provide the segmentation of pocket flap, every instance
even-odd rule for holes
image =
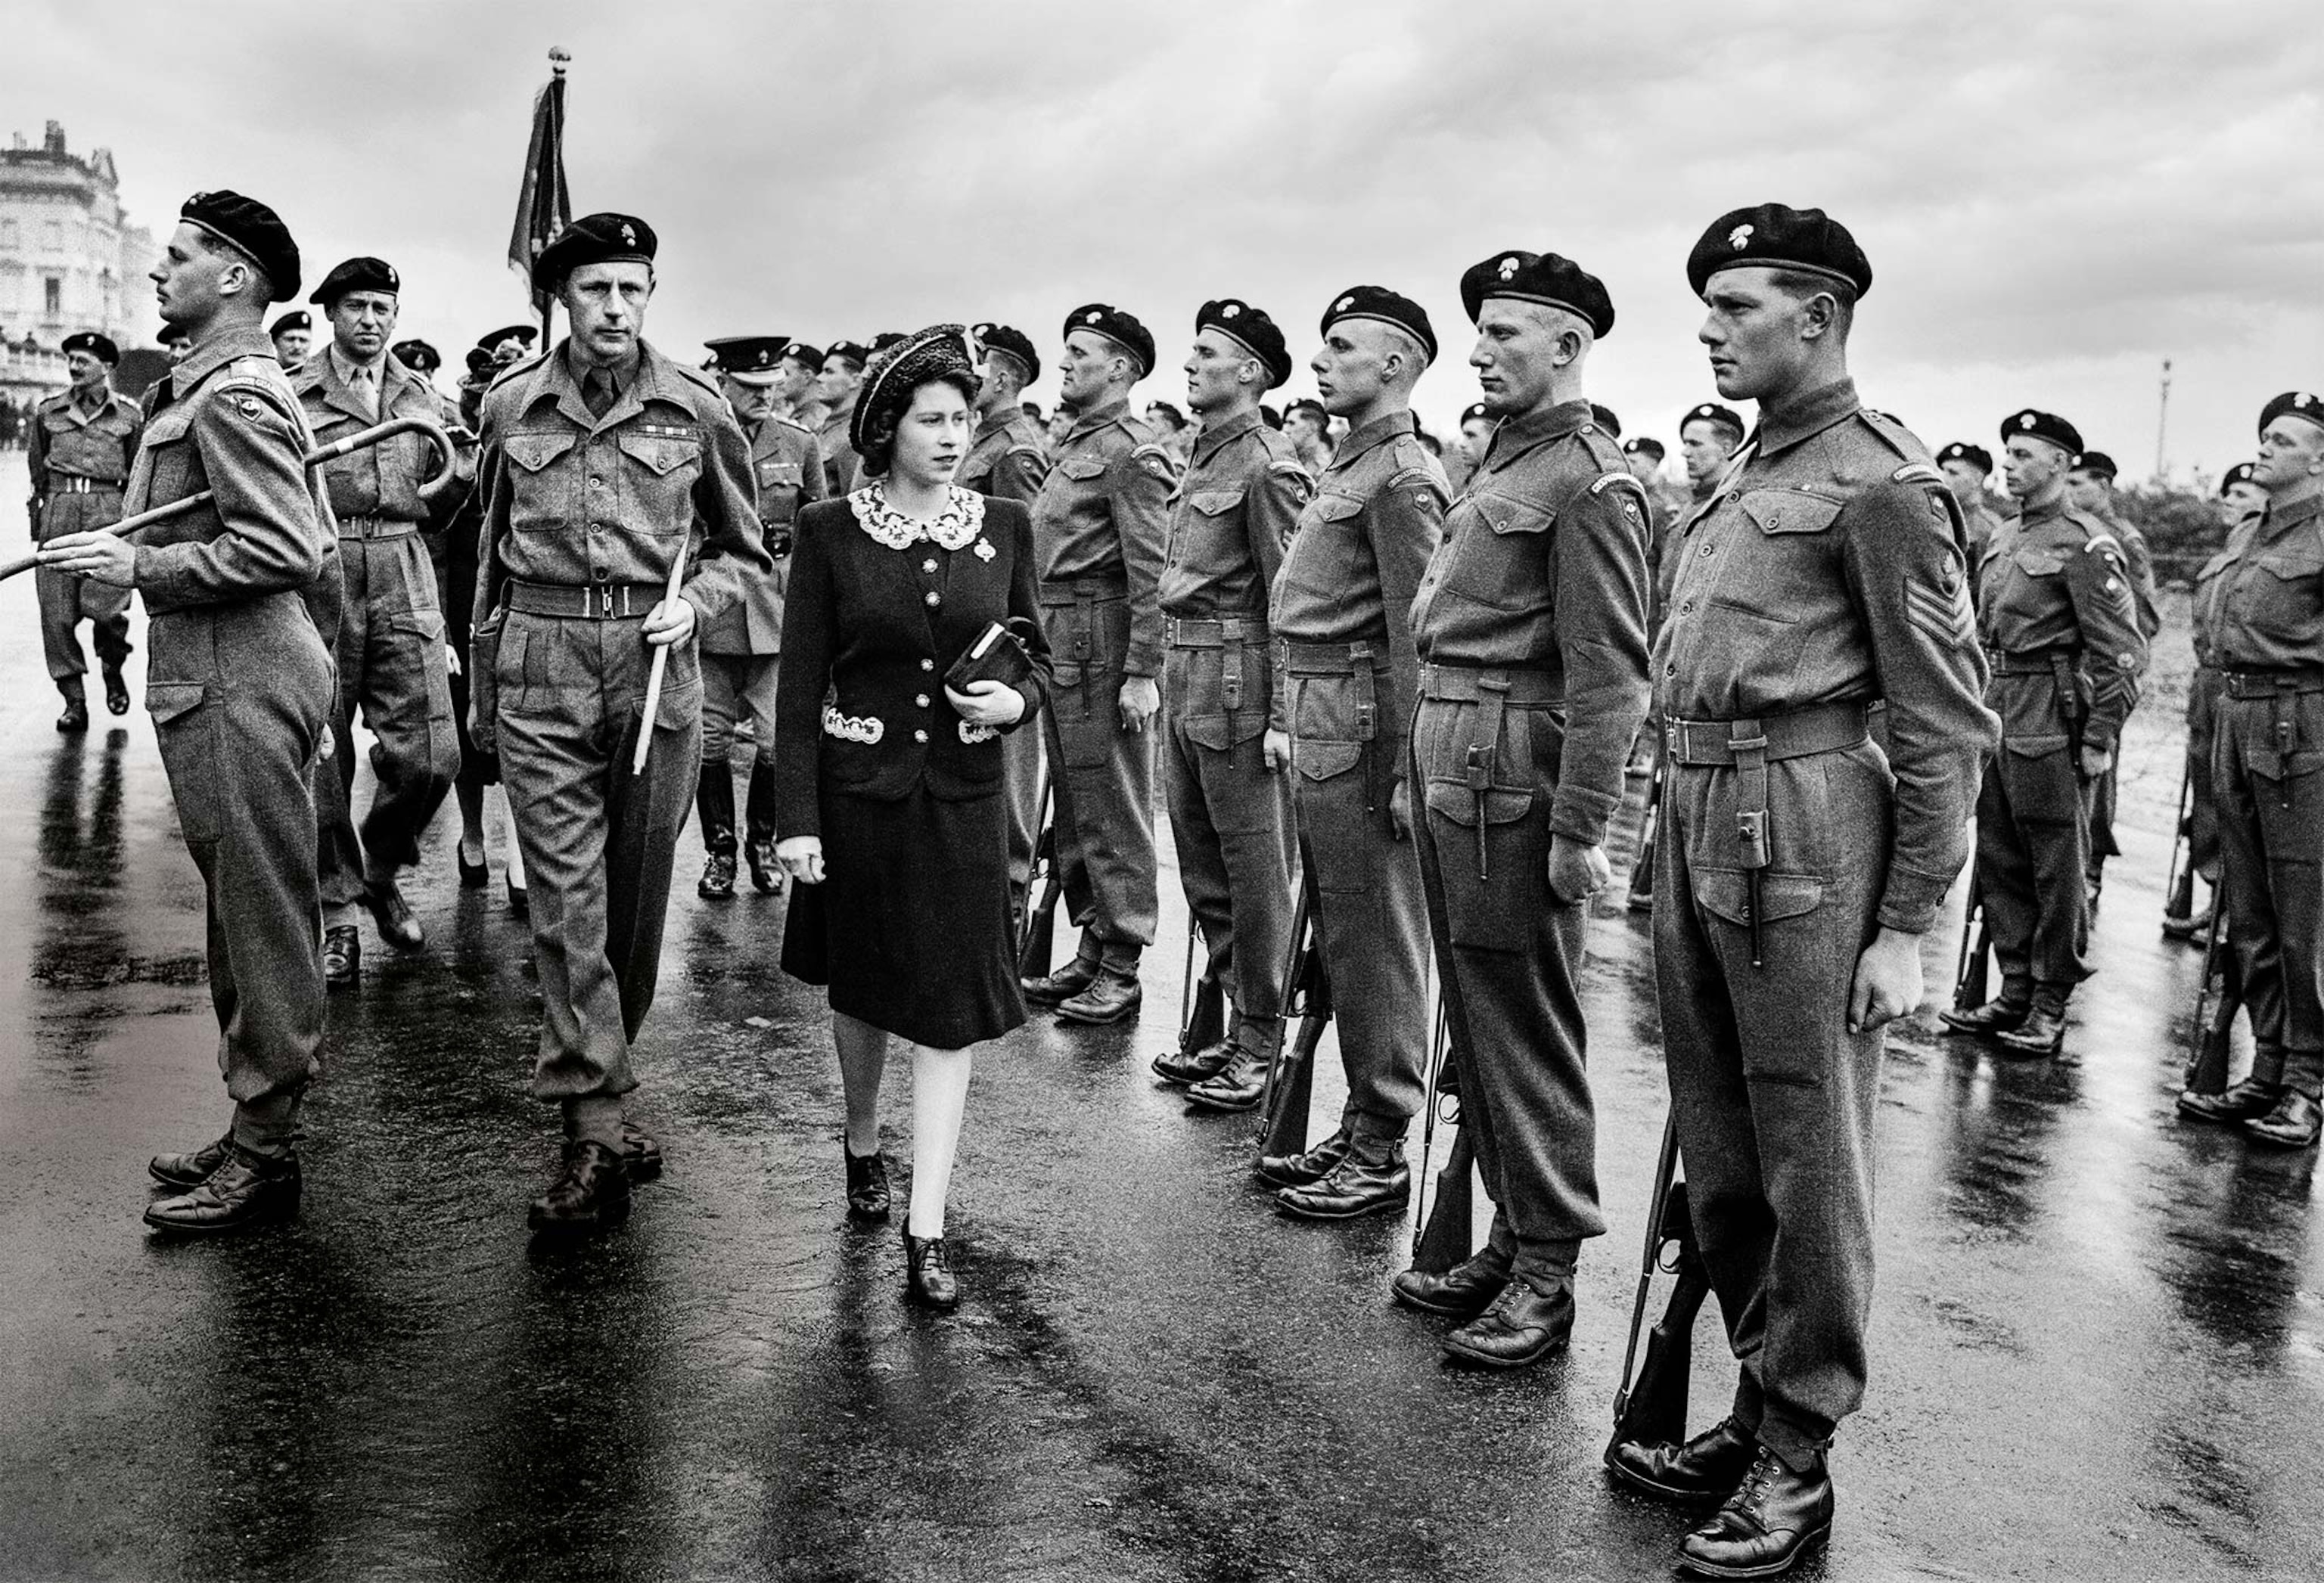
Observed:
[[[393,630],[414,634],[425,640],[440,644],[445,639],[447,628],[446,619],[440,610],[414,609],[394,616],[389,624]]]
[[[1470,497],[1472,504],[1495,534],[1536,533],[1546,531],[1554,522],[1555,512],[1546,507],[1505,495],[1485,494]]]
[[[1356,516],[1362,509],[1363,502],[1353,497],[1336,494],[1323,494],[1316,496],[1312,504],[1317,515],[1324,520],[1336,521],[1344,520]]]
[[[623,433],[617,441],[619,448],[627,456],[643,465],[657,474],[665,476],[698,458],[700,441],[673,437]]]
[[[2031,575],[2041,576],[2052,575],[2061,572],[2070,559],[2068,552],[2058,549],[2031,548],[2018,550],[2014,558],[2020,570]]]
[[[2063,734],[2039,733],[2006,735],[2004,739],[2004,745],[2010,753],[2025,758],[2039,758],[2065,750],[2070,743],[2070,738]]]
[[[1740,502],[1744,511],[1765,534],[1808,533],[1823,531],[1831,526],[1840,510],[1840,503],[1822,497],[1792,490],[1761,490],[1746,494]]]
[[[2282,547],[2260,558],[2259,565],[2278,578],[2295,581],[2315,576],[2324,572],[2324,543]]]
[[[1057,470],[1069,478],[1080,482],[1087,482],[1102,475],[1106,470],[1108,464],[1102,459],[1070,459],[1059,463]]]
[[[1313,781],[1327,780],[1346,772],[1356,765],[1361,754],[1362,744],[1351,741],[1295,741],[1293,752],[1294,766],[1301,775]]]
[[[1692,868],[1695,897],[1703,909],[1729,923],[1748,926],[1750,923],[1750,882],[1745,870],[1696,866]],[[1762,925],[1806,915],[1821,904],[1824,881],[1812,876],[1766,870],[1758,871]]]
[[[524,432],[509,435],[502,443],[503,451],[513,465],[529,473],[537,473],[573,447],[577,437],[568,432]]]
[[[144,689],[145,703],[149,713],[157,724],[169,723],[200,705],[205,698],[205,686],[198,682],[174,683],[153,682],[149,680]]]
[[[2236,551],[2223,551],[2206,561],[2197,574],[2197,582],[2209,579],[2230,565],[2235,560]]]
[[[798,487],[803,483],[803,467],[800,464],[767,461],[761,464],[759,469],[760,481],[762,486],[781,487]]]
[[[1463,827],[1474,827],[1478,821],[1479,796],[1462,783],[1432,781],[1425,789],[1426,808]],[[1529,790],[1495,789],[1488,790],[1483,796],[1483,816],[1487,824],[1510,824],[1525,817],[1534,804],[1536,794]]]
[[[1187,498],[1197,511],[1209,516],[1217,516],[1224,513],[1239,504],[1244,497],[1244,490],[1240,488],[1224,490],[1209,490],[1198,492]]]
[[[187,406],[179,405],[168,409],[144,427],[141,443],[150,446],[168,444],[184,438],[191,420],[191,411]]]

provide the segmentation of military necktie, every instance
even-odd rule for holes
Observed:
[[[583,391],[584,402],[593,417],[602,418],[613,403],[615,395],[611,376],[604,369],[590,371],[586,379]]]

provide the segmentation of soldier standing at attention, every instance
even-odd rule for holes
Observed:
[[[748,445],[715,386],[642,340],[658,239],[641,218],[602,212],[572,222],[534,260],[533,289],[558,296],[570,317],[572,335],[539,358],[509,369],[484,396],[481,431],[484,516],[475,611],[475,739],[498,751],[527,870],[543,1017],[533,1091],[563,1108],[567,1138],[562,1173],[529,1212],[536,1230],[598,1230],[627,1216],[632,1169],[658,1170],[659,1148],[623,1117],[623,1096],[637,1086],[628,1052],[652,999],[676,842],[699,778],[702,691],[694,637],[771,571],[754,510]],[[654,648],[671,650],[654,718],[641,714]],[[664,601],[673,557],[700,553],[676,601]],[[632,775],[628,732],[655,733],[643,774]]]
[[[1691,409],[1682,421],[1680,431],[1681,454],[1692,506],[1697,509],[1709,502],[1735,451],[1740,447],[1746,434],[1741,418],[1734,410],[1717,402],[1702,402]]]
[[[418,863],[420,838],[447,795],[461,764],[447,675],[446,623],[423,532],[433,514],[418,492],[435,464],[431,449],[418,435],[406,434],[328,463],[322,469],[337,522],[342,597],[337,647],[336,753],[318,771],[318,801],[322,830],[318,869],[324,913],[324,973],[327,984],[352,983],[359,975],[360,946],[355,909],[371,909],[383,940],[401,950],[419,950],[425,936],[397,882],[399,869]],[[443,419],[441,400],[430,386],[395,360],[387,348],[399,312],[400,280],[392,266],[376,258],[356,257],[334,267],[311,297],[331,324],[332,340],[290,375],[310,430],[323,444],[396,418]],[[369,757],[378,783],[359,832],[353,812],[353,721],[359,707],[375,740]]]
[[[1670,758],[1654,922],[1658,985],[1674,1110],[1694,1226],[1741,1372],[1730,1416],[1684,1445],[1618,1442],[1606,1459],[1623,1481],[1673,1501],[1726,1503],[1682,1542],[1681,1569],[1709,1577],[1769,1577],[1788,1569],[1829,1533],[1833,1503],[1825,1455],[1837,1424],[1860,1404],[1872,1279],[1872,1129],[1886,1025],[1922,998],[1921,943],[1966,855],[1966,820],[1995,724],[1983,707],[1957,508],[1926,448],[1899,424],[1862,406],[1846,366],[1847,336],[1872,270],[1846,228],[1819,211],[1766,205],[1722,216],[1692,250],[1687,278],[1711,310],[1701,332],[1721,397],[1759,402],[1759,428],[1712,506],[1693,515],[1671,550],[1677,571],[1653,667]],[[1890,752],[1871,745],[1867,713],[1886,690]]]
[[[827,483],[834,498],[843,497],[862,484],[861,459],[850,439],[853,415],[872,352],[853,342],[835,341],[825,350],[812,389],[822,413],[816,429]]]
[[[205,1147],[152,1160],[151,1174],[176,1192],[148,1206],[145,1222],[171,1232],[226,1231],[296,1213],[301,1184],[296,1149],[301,1094],[318,1068],[325,1008],[318,945],[317,828],[312,778],[333,705],[331,640],[337,572],[328,563],[328,502],[301,464],[313,441],[262,327],[268,303],[296,294],[300,272],[297,246],[272,208],[227,190],[194,195],[152,272],[161,318],[193,333],[194,348],[169,374],[173,400],[143,433],[124,505],[133,514],[213,491],[215,501],[127,539],[97,531],[69,534],[42,546],[43,566],[141,591],[150,619],[147,698],[182,833],[206,886],[210,989],[220,1029],[218,1061],[235,1109],[228,1132]]]
[[[784,378],[774,389],[776,412],[816,433],[827,412],[820,401],[815,399],[814,390],[825,361],[822,351],[806,343],[793,339],[786,344],[780,366]]]
[[[309,354],[311,347],[311,318],[306,311],[295,309],[278,317],[268,333],[278,362],[285,371],[294,372],[302,365]]]
[[[1148,426],[1128,411],[1129,391],[1154,365],[1152,336],[1135,317],[1105,304],[1088,304],[1065,318],[1060,404],[1074,414],[1032,511],[1042,614],[1055,666],[1052,704],[1045,717],[1045,750],[1054,768],[1056,851],[1065,907],[1082,932],[1075,958],[1054,973],[1024,980],[1025,999],[1079,1023],[1111,1023],[1131,1014],[1139,1004],[1139,960],[1154,937],[1157,909],[1152,805],[1155,738],[1147,731],[1158,711],[1163,629],[1157,593],[1175,471]]]
[[[1042,364],[1029,338],[1012,327],[988,322],[973,327],[971,334],[982,352],[982,382],[973,410],[977,426],[958,474],[959,486],[989,498],[1015,501],[1031,507],[1051,470],[1040,425],[1023,410],[1022,391],[1038,380]],[[1031,867],[1039,836],[1042,733],[1023,729],[1002,736],[1009,815],[1011,910],[1020,923],[1027,906]]]
[[[703,678],[701,775],[696,801],[707,859],[696,892],[707,899],[731,899],[735,892],[737,842],[732,753],[735,720],[746,713],[754,726],[754,749],[742,849],[756,890],[770,895],[780,888],[782,871],[773,853],[777,837],[773,800],[774,710],[792,521],[801,506],[826,497],[821,457],[811,431],[774,411],[787,337],[735,337],[710,344],[717,360],[719,378],[748,442],[768,571],[745,576],[742,594],[719,616],[701,621],[697,636]]]
[[[1285,410],[1283,430],[1292,442],[1300,463],[1313,475],[1318,475],[1331,462],[1333,446],[1329,434],[1330,416],[1321,403],[1311,398],[1300,398]]]
[[[2146,651],[2123,548],[2102,522],[2066,504],[2066,474],[2080,446],[2079,432],[2061,418],[2029,409],[2004,422],[2005,478],[2021,510],[2015,530],[1988,548],[1978,573],[1978,621],[1993,667],[1986,701],[2002,721],[2002,750],[1987,768],[1977,807],[1977,882],[2004,982],[1997,998],[1978,1008],[1941,1012],[1941,1021],[1957,1032],[1985,1036],[2013,1054],[2045,1057],[2060,1048],[2072,989],[2089,975],[2089,784],[2111,766],[2121,725],[2135,701]]]
[[[1314,486],[1287,437],[1259,419],[1260,396],[1287,380],[1293,368],[1281,330],[1263,310],[1234,298],[1207,301],[1196,314],[1194,343],[1185,364],[1189,406],[1202,427],[1171,502],[1165,557],[1157,593],[1164,621],[1162,770],[1183,889],[1207,952],[1209,973],[1232,1001],[1233,1014],[1222,1040],[1194,1052],[1173,1048],[1151,1063],[1165,1081],[1190,1085],[1189,1100],[1205,1109],[1232,1111],[1255,1107],[1281,1041],[1284,977],[1290,948],[1292,846],[1291,815],[1281,755],[1264,749],[1276,696],[1267,609],[1272,581]]]
[[[1594,1176],[1594,1123],[1579,992],[1588,898],[1609,881],[1604,831],[1623,794],[1625,762],[1646,705],[1647,504],[1617,444],[1595,421],[1583,391],[1586,357],[1614,324],[1614,307],[1599,280],[1559,254],[1511,251],[1483,260],[1462,277],[1462,298],[1480,333],[1471,361],[1499,427],[1428,566],[1411,612],[1421,668],[1412,742],[1419,853],[1463,1114],[1495,1215],[1488,1246],[1443,1275],[1407,1269],[1392,1284],[1398,1302],[1465,1321],[1442,1343],[1454,1358],[1495,1368],[1531,1365],[1566,1347],[1574,1316],[1573,1275],[1582,1241],[1604,1232]]]
[[[1427,313],[1415,301],[1379,286],[1354,286],[1333,299],[1322,318],[1323,346],[1310,364],[1323,403],[1351,428],[1303,513],[1272,589],[1278,704],[1267,742],[1269,756],[1288,760],[1306,888],[1333,1004],[1349,1099],[1334,1133],[1301,1155],[1262,1157],[1256,1170],[1286,1215],[1342,1219],[1405,1205],[1411,1192],[1403,1141],[1422,1104],[1429,1038],[1425,899],[1415,846],[1407,743],[1419,670],[1410,609],[1441,533],[1448,494],[1442,472],[1416,440],[1410,395],[1438,349]]]
[[[2119,512],[2113,490],[2118,469],[2110,456],[2094,450],[2077,455],[2067,479],[2067,505],[2098,519],[2121,543],[2137,606],[2140,634],[2151,645],[2162,624],[2149,548],[2143,534]],[[2102,886],[2104,860],[2121,852],[2114,833],[2118,764],[2110,764],[2104,773],[2092,778],[2086,789],[2090,838],[2086,879],[2093,916],[2098,910]]]
[[[1949,444],[1936,454],[1937,464],[1962,514],[1967,542],[1967,563],[1972,573],[1971,594],[1975,597],[1974,573],[2005,523],[1993,507],[1985,484],[1993,469],[1993,457],[1984,447],[1959,441]]]
[[[35,405],[28,427],[31,535],[35,542],[102,529],[122,518],[122,492],[145,423],[137,403],[112,391],[109,373],[121,360],[115,343],[101,334],[80,331],[62,342],[71,382],[69,390]],[[66,733],[86,731],[88,719],[83,680],[88,669],[77,630],[80,621],[88,620],[110,713],[125,715],[131,702],[122,667],[130,651],[127,586],[63,574],[42,566],[34,572],[47,669],[66,702],[56,729]]]
[[[2324,399],[2301,391],[2282,394],[2264,407],[2253,479],[2268,494],[2265,510],[2234,531],[2223,554],[2205,567],[2199,599],[2222,686],[2212,763],[2224,866],[2225,933],[2238,958],[2256,1048],[2251,1074],[2214,1099],[2182,1095],[2180,1107],[2209,1120],[2237,1122],[2254,1142],[2301,1150],[2317,1146],[2324,1117]]]

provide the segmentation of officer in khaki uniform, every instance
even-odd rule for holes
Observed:
[[[2217,1098],[2182,1095],[2180,1108],[2208,1119],[2238,1123],[2254,1142],[2302,1150],[2318,1145],[2324,1101],[2324,397],[2296,391],[2271,400],[2260,415],[2259,454],[2251,476],[2268,494],[2265,510],[2234,530],[2223,553],[2202,569],[2198,615],[2221,676],[2211,775],[2218,800],[2225,934],[2236,952],[2256,1049],[2251,1073]]]
[[[1349,1094],[1338,1127],[1316,1146],[1291,1156],[1262,1156],[1256,1170],[1286,1215],[1340,1219],[1403,1206],[1411,1192],[1403,1140],[1423,1101],[1429,1035],[1425,897],[1412,831],[1407,741],[1419,671],[1410,610],[1442,531],[1448,492],[1442,470],[1416,437],[1411,390],[1438,352],[1429,318],[1416,302],[1379,286],[1355,286],[1335,298],[1322,316],[1323,346],[1310,364],[1326,410],[1351,426],[1305,509],[1274,582],[1269,618],[1277,646],[1277,710],[1268,741],[1270,754],[1287,759],[1306,890],[1333,1008]]]
[[[799,507],[826,497],[821,456],[811,430],[771,410],[772,393],[781,381],[786,336],[752,336],[710,342],[720,379],[748,441],[763,545],[771,563],[767,575],[746,577],[742,596],[718,617],[701,623],[697,636],[703,677],[702,768],[696,803],[707,858],[696,892],[708,899],[732,899],[736,881],[736,814],[731,759],[735,721],[746,713],[753,723],[755,747],[746,804],[742,850],[755,889],[770,895],[780,888],[781,871],[774,858],[773,716],[792,522]]]
[[[72,382],[68,391],[37,403],[26,426],[32,538],[37,543],[62,535],[90,531],[120,520],[123,488],[144,424],[136,402],[113,391],[108,378],[121,358],[115,344],[100,333],[80,332],[66,337],[63,345]],[[88,667],[77,630],[80,621],[89,621],[110,713],[125,715],[131,702],[122,667],[129,653],[129,589],[42,568],[34,572],[43,648],[50,675],[66,701],[57,729],[69,732],[86,730],[88,717],[83,682]]]
[[[1065,904],[1082,933],[1075,959],[1054,973],[1024,980],[1025,998],[1076,1022],[1110,1024],[1131,1014],[1140,1002],[1138,962],[1154,937],[1157,908],[1152,805],[1155,733],[1148,731],[1158,710],[1163,630],[1157,591],[1175,469],[1149,426],[1129,412],[1128,391],[1154,366],[1152,335],[1132,316],[1105,304],[1088,304],[1066,318],[1060,399],[1076,412],[1032,511],[1043,618],[1055,664],[1052,707],[1044,714],[1045,750],[1054,772],[1056,851]]]
[[[632,1164],[650,1173],[659,1153],[623,1117],[622,1096],[636,1087],[628,1052],[652,999],[676,842],[699,778],[702,690],[694,638],[772,571],[755,511],[748,446],[722,394],[700,373],[669,360],[641,339],[657,238],[638,217],[599,213],[572,222],[534,261],[533,288],[559,297],[575,327],[567,341],[504,373],[484,396],[481,432],[484,515],[476,602],[472,736],[498,751],[527,870],[543,1017],[533,1091],[562,1105],[567,1138],[562,1175],[529,1214],[536,1230],[586,1231],[626,1217]],[[653,720],[641,715],[654,647],[670,651]],[[653,732],[644,773],[632,774],[630,732]],[[665,584],[674,566],[699,549],[678,599],[665,603]]]
[[[2057,416],[2030,410],[2012,416],[2003,426],[2006,478],[2021,508],[2014,529],[1988,547],[1978,575],[1977,621],[1993,669],[1986,701],[2002,721],[2002,750],[1987,770],[1978,805],[1976,884],[2004,980],[1998,996],[1981,1007],[1941,1012],[1941,1021],[1958,1032],[1986,1036],[2011,1054],[2042,1057],[2059,1049],[2071,990],[2089,973],[2089,783],[2111,764],[2120,729],[2135,701],[2146,655],[2127,557],[2105,524],[2065,504],[2065,474],[2080,444],[2074,427]]]
[[[319,858],[327,983],[353,982],[361,953],[354,910],[368,907],[384,941],[404,951],[422,946],[424,935],[396,881],[399,870],[418,862],[420,838],[446,796],[461,765],[447,667],[447,629],[424,533],[441,523],[419,490],[434,467],[433,451],[419,435],[406,434],[326,464],[322,471],[337,523],[342,605],[337,648],[338,694],[334,722],[339,750],[321,770],[318,789],[323,842]],[[311,297],[331,326],[331,340],[290,375],[311,431],[325,444],[392,419],[411,417],[441,422],[443,403],[433,388],[398,362],[387,348],[397,318],[401,278],[384,260],[358,256],[334,267]],[[369,752],[377,787],[358,831],[351,801],[355,770],[352,725],[358,708],[375,740]],[[447,492],[445,517],[460,492]]]
[[[220,1030],[217,1059],[235,1109],[228,1132],[204,1148],[153,1159],[152,1175],[175,1192],[147,1207],[147,1224],[177,1232],[227,1231],[295,1213],[301,1183],[296,1152],[301,1095],[318,1068],[325,1010],[319,957],[314,762],[329,730],[337,584],[327,499],[301,464],[314,440],[261,327],[268,302],[296,294],[300,272],[296,244],[270,207],[221,189],[190,198],[152,275],[163,319],[193,333],[193,348],[168,376],[172,400],[145,429],[123,503],[129,515],[214,491],[215,502],[125,538],[83,531],[44,543],[42,565],[141,591],[150,619],[146,695],[182,834],[205,882],[210,990]]]
[[[1681,1544],[1681,1569],[1713,1577],[1771,1576],[1789,1569],[1828,1533],[1834,1506],[1824,1452],[1838,1423],[1861,1403],[1872,1275],[1873,1126],[1886,1024],[1922,999],[1921,944],[1966,856],[1966,819],[1996,725],[1982,704],[1958,510],[1926,448],[1903,426],[1862,406],[1846,365],[1846,337],[1872,270],[1847,229],[1818,210],[1766,205],[1724,215],[1694,244],[1686,273],[1710,310],[1701,332],[1721,396],[1758,401],[1760,424],[1710,507],[1693,515],[1671,549],[1677,569],[1653,667],[1669,763],[1654,918],[1656,973],[1675,1128],[1695,1230],[1741,1372],[1729,1417],[1684,1445],[1617,1442],[1606,1460],[1621,1479],[1665,1499],[1726,1504]],[[1867,719],[1885,692],[1888,751],[1871,742]]]
[[[1234,1012],[1223,1038],[1202,1050],[1172,1049],[1151,1063],[1165,1081],[1190,1085],[1188,1100],[1200,1108],[1233,1112],[1255,1107],[1281,1039],[1284,980],[1291,943],[1292,815],[1280,759],[1263,745],[1275,702],[1268,593],[1314,484],[1286,435],[1264,424],[1259,410],[1261,395],[1288,380],[1293,365],[1280,329],[1264,311],[1235,298],[1207,301],[1196,314],[1194,343],[1184,367],[1200,431],[1170,502],[1167,545],[1157,592],[1164,626],[1162,769],[1182,887],[1207,951],[1209,974],[1226,990]]]
[[[972,336],[982,352],[982,384],[974,405],[977,426],[956,477],[961,487],[994,498],[1018,501],[1031,507],[1051,470],[1041,428],[1023,410],[1022,391],[1038,380],[1042,363],[1029,338],[1011,327],[987,322],[972,327]],[[1012,913],[1020,920],[1028,904],[1028,890],[1040,820],[1042,732],[1028,730],[1007,732],[1002,739],[1010,812],[1010,854]]]
[[[1399,1302],[1464,1321],[1443,1343],[1455,1359],[1499,1368],[1533,1364],[1566,1346],[1574,1313],[1572,1282],[1581,1243],[1604,1231],[1595,1183],[1594,1120],[1579,991],[1588,898],[1609,879],[1604,831],[1623,794],[1625,763],[1646,704],[1647,507],[1643,489],[1582,393],[1585,359],[1615,322],[1602,283],[1563,256],[1512,251],[1485,259],[1462,277],[1462,301],[1480,331],[1471,359],[1499,427],[1462,499],[1452,505],[1411,612],[1421,667],[1412,738],[1419,852],[1463,1115],[1495,1213],[1489,1246],[1444,1275],[1406,1270],[1393,1284]]]

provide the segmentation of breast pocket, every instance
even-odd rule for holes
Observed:
[[[2311,631],[2319,615],[2319,584],[2324,584],[2324,543],[2282,546],[2257,558],[2258,574],[2245,582],[2253,604],[2244,616],[2248,625],[2272,636],[2298,640]]]
[[[1802,590],[1823,586],[1828,580],[1823,565],[1831,547],[1831,530],[1842,507],[1840,502],[1798,490],[1766,489],[1748,492],[1718,529],[1723,534],[1739,536],[1739,542],[1728,543],[1711,600],[1762,617],[1787,621],[1796,617]]]
[[[1503,611],[1526,611],[1545,602],[1547,595],[1544,568],[1547,538],[1555,523],[1556,511],[1545,503],[1502,494],[1474,495],[1469,502],[1475,516],[1468,529],[1447,542],[1449,557],[1442,584],[1445,592]]]
[[[676,536],[690,529],[693,520],[691,492],[701,471],[702,445],[698,437],[642,429],[622,434],[616,443],[623,461],[624,497],[635,510],[623,525],[634,531]]]
[[[759,512],[761,521],[769,527],[790,523],[795,516],[803,483],[803,469],[800,464],[763,460],[758,464]]]
[[[140,511],[152,503],[166,503],[187,493],[194,469],[193,447],[186,443],[191,415],[182,405],[167,410],[146,427],[132,468],[124,506],[129,512]],[[158,542],[157,536],[148,536],[146,542]]]

